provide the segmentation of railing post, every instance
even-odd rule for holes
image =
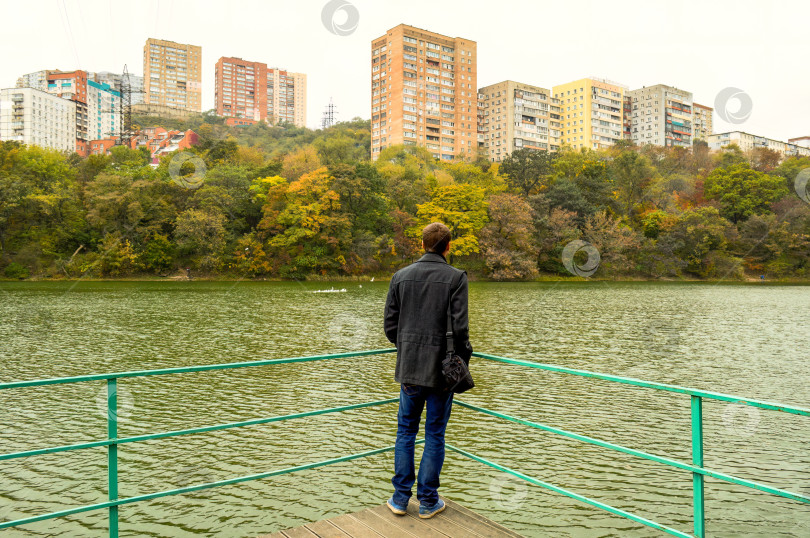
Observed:
[[[691,420],[692,442],[692,462],[694,466],[703,467],[704,463],[703,444],[703,428],[702,401],[701,397],[692,395],[691,398]],[[704,488],[704,478],[702,474],[693,471],[693,505],[694,535],[698,538],[705,538]]]
[[[107,409],[108,439],[116,440],[118,435],[117,406],[117,378],[109,378],[107,381]],[[108,500],[113,501],[118,499],[118,475],[117,456],[118,444],[114,442],[108,445]],[[112,506],[108,508],[109,514],[109,534],[110,538],[118,538],[119,533],[118,506]]]

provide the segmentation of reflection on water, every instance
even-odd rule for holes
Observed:
[[[809,320],[810,286],[603,283],[471,284],[471,338],[478,351],[810,406]],[[387,284],[146,282],[100,283],[0,283],[0,381],[264,359],[389,347],[380,328]],[[119,380],[120,436],[126,436],[258,418],[392,397],[398,389],[393,380],[393,355]],[[205,434],[122,445],[120,453],[121,496],[136,495],[297,465],[394,444],[396,404]],[[121,507],[121,536],[253,536],[381,503],[389,496],[392,453],[304,472]],[[538,478],[685,531],[691,531],[691,474],[455,407],[448,431],[449,443]],[[474,359],[477,388],[460,399],[519,417],[690,462],[689,398]],[[657,532],[520,481],[449,452],[441,493],[527,536],[658,536]],[[706,466],[795,491],[810,487],[810,420],[717,402],[704,403]],[[1,453],[100,439],[106,435],[103,382],[0,391],[0,449]],[[0,462],[0,521],[106,500],[106,451],[99,448]],[[705,488],[709,536],[802,536],[810,524],[808,506],[709,479]],[[106,512],[100,511],[32,524],[3,536],[97,536],[106,530]],[[311,293],[335,288],[342,293]]]

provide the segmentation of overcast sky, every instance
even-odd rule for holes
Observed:
[[[806,41],[810,24],[810,0],[790,0],[608,1],[349,0],[360,16],[356,29],[347,35],[332,34],[321,22],[326,0],[277,1],[273,0],[140,0],[136,2],[105,0],[5,0],[0,3],[0,19],[4,22],[0,40],[0,87],[12,87],[19,75],[43,69],[120,71],[125,63],[132,74],[142,74],[142,48],[148,36],[203,46],[203,110],[214,108],[214,64],[220,56],[234,56],[308,74],[308,126],[317,127],[330,96],[337,107],[339,120],[370,116],[370,41],[400,22],[478,42],[478,87],[509,79],[545,87],[595,75],[620,82],[633,89],[662,82],[692,92],[696,102],[714,107],[716,96],[726,87],[736,87],[748,94],[753,105],[750,116],[742,123],[725,123],[715,111],[715,131],[740,130],[781,140],[810,133],[810,47]],[[339,29],[348,21],[346,9],[334,15]],[[739,108],[739,102],[733,99],[728,106],[732,113]]]

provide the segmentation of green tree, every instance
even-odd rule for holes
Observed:
[[[499,168],[499,173],[505,177],[510,188],[527,196],[540,190],[547,185],[552,174],[557,155],[544,150],[534,150],[522,148],[514,151],[504,159]]]
[[[625,150],[609,165],[614,178],[617,197],[621,205],[624,214],[630,216],[644,200],[644,194],[649,185],[655,180],[656,170],[645,156],[631,150]]]
[[[220,210],[208,210],[188,209],[179,214],[176,221],[175,238],[181,254],[191,261],[194,267],[206,271],[214,271],[219,269],[222,263],[222,256],[225,245],[226,230],[224,224],[226,219]]]
[[[173,266],[174,250],[174,245],[166,235],[154,234],[145,244],[137,256],[138,263],[141,268],[148,272],[159,274],[169,270]]]
[[[67,163],[64,156],[57,151],[31,146],[27,147],[14,142],[0,142],[0,265],[14,261],[25,266],[33,273],[45,269],[57,259],[78,247],[78,238],[86,226],[78,199],[78,189],[75,170]]]
[[[415,146],[393,146],[383,150],[374,164],[386,183],[386,194],[396,208],[410,214],[416,214],[417,206],[428,201],[430,197],[430,190],[437,184],[434,173],[437,167],[435,160],[426,149]]]
[[[736,230],[720,213],[715,207],[703,207],[685,211],[674,225],[659,237],[658,243],[664,252],[671,251],[685,262],[687,271],[702,277],[740,277],[741,262],[728,255],[727,249],[730,240],[735,240]]]
[[[719,168],[713,171],[706,179],[704,185],[704,194],[708,200],[716,200],[720,203],[722,216],[736,223],[746,219],[752,215],[765,213],[770,211],[770,205],[789,193],[781,178],[751,169],[747,164],[737,164],[726,168]]]

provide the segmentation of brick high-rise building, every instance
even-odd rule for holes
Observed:
[[[482,151],[492,162],[499,162],[517,149],[551,150],[550,135],[550,127],[553,121],[551,117],[551,93],[549,89],[508,80],[479,89],[479,106],[483,106],[483,111],[479,109],[479,117],[483,119],[483,125],[478,126],[483,138]]]
[[[265,118],[267,113],[267,67],[264,63],[245,61],[240,58],[222,57],[217,62],[215,68],[215,107],[217,115],[231,117],[252,119],[257,121]]]
[[[201,47],[169,41],[149,38],[144,47],[144,103],[201,112]]]
[[[254,121],[267,120],[273,123],[287,122],[303,128],[306,123],[306,75],[269,67],[264,63],[247,61],[240,58],[223,57],[216,63],[215,74],[216,85],[215,89],[216,113],[221,116],[250,119]]]
[[[75,151],[81,155],[85,156],[89,154],[89,142],[92,137],[89,134],[88,97],[88,73],[82,70],[68,71],[48,70],[45,75],[46,85],[44,90],[53,95],[75,102],[76,120],[75,119],[76,135]]]
[[[400,144],[426,147],[435,158],[450,160],[461,156],[475,157],[478,147],[477,43],[465,38],[454,38],[402,24],[391,29],[371,43],[372,136],[371,157],[376,159],[382,149]]]
[[[624,126],[623,115],[625,86],[600,78],[587,78],[553,87],[554,97],[558,99],[561,110],[561,127],[560,144],[568,145],[573,149],[589,148],[598,149],[611,146],[624,137]]]

